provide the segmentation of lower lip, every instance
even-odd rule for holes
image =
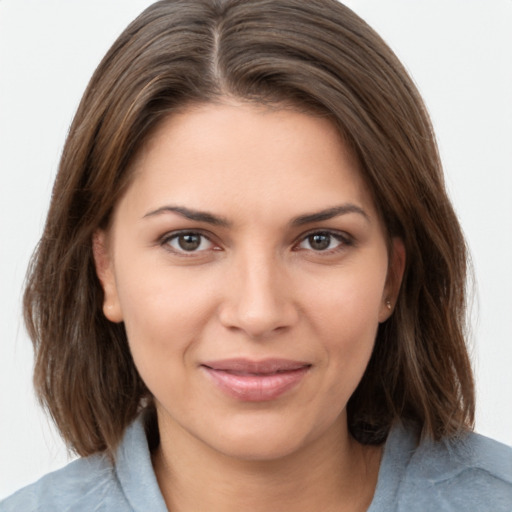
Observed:
[[[232,397],[242,401],[253,402],[259,402],[268,401],[276,399],[298,385],[302,380],[308,371],[309,367],[303,367],[293,370],[270,374],[243,374],[213,369],[205,366],[201,366],[206,372],[211,377],[213,381],[223,392]]]

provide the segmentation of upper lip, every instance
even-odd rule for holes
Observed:
[[[253,360],[242,358],[227,359],[203,362],[202,366],[218,371],[237,372],[251,374],[270,374],[278,372],[292,371],[312,366],[306,362],[277,358],[272,358],[261,360]]]

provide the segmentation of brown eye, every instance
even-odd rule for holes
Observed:
[[[352,243],[348,235],[345,236],[340,233],[334,233],[327,231],[319,231],[308,234],[304,237],[298,246],[298,249],[317,252],[328,251],[333,251],[352,245]]]
[[[331,243],[332,236],[328,233],[316,233],[307,237],[310,247],[314,250],[318,251],[322,251],[328,249]]]
[[[192,251],[196,250],[200,247],[201,241],[201,236],[196,234],[185,234],[177,237],[178,245],[179,243],[180,248],[186,251]]]
[[[178,233],[167,239],[166,243],[176,252],[197,252],[210,249],[212,247],[212,243],[202,234],[194,232],[185,232],[183,233]]]

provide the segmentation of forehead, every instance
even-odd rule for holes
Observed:
[[[332,122],[327,118],[304,113],[290,108],[275,109],[253,104],[232,102],[193,106],[164,120],[141,150],[133,165],[133,180],[131,188],[134,203],[151,203],[152,208],[169,201],[180,201],[193,208],[206,208],[218,211],[237,204],[239,211],[270,211],[278,205],[282,211],[286,206],[291,215],[299,211],[320,209],[346,201],[355,202],[374,213],[373,202],[362,178],[357,160],[349,150]]]

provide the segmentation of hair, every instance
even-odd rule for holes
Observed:
[[[36,351],[34,382],[41,403],[46,407],[69,447],[81,456],[103,451],[113,454],[127,426],[152,400],[133,363],[123,323],[110,323],[102,313],[103,291],[96,274],[92,251],[93,232],[108,226],[112,211],[131,181],[130,163],[163,120],[191,104],[221,101],[226,96],[272,106],[287,105],[328,116],[359,161],[362,174],[390,237],[401,237],[408,257],[394,315],[379,327],[373,352],[365,374],[347,406],[350,433],[364,444],[382,444],[395,421],[414,421],[423,435],[436,439],[458,435],[472,428],[474,417],[474,384],[465,341],[466,276],[467,258],[463,235],[445,189],[439,156],[429,116],[414,84],[393,52],[364,21],[337,0],[163,0],[150,5],[119,37],[95,71],[72,122],[59,167],[45,228],[29,269],[24,299],[25,321]]]

